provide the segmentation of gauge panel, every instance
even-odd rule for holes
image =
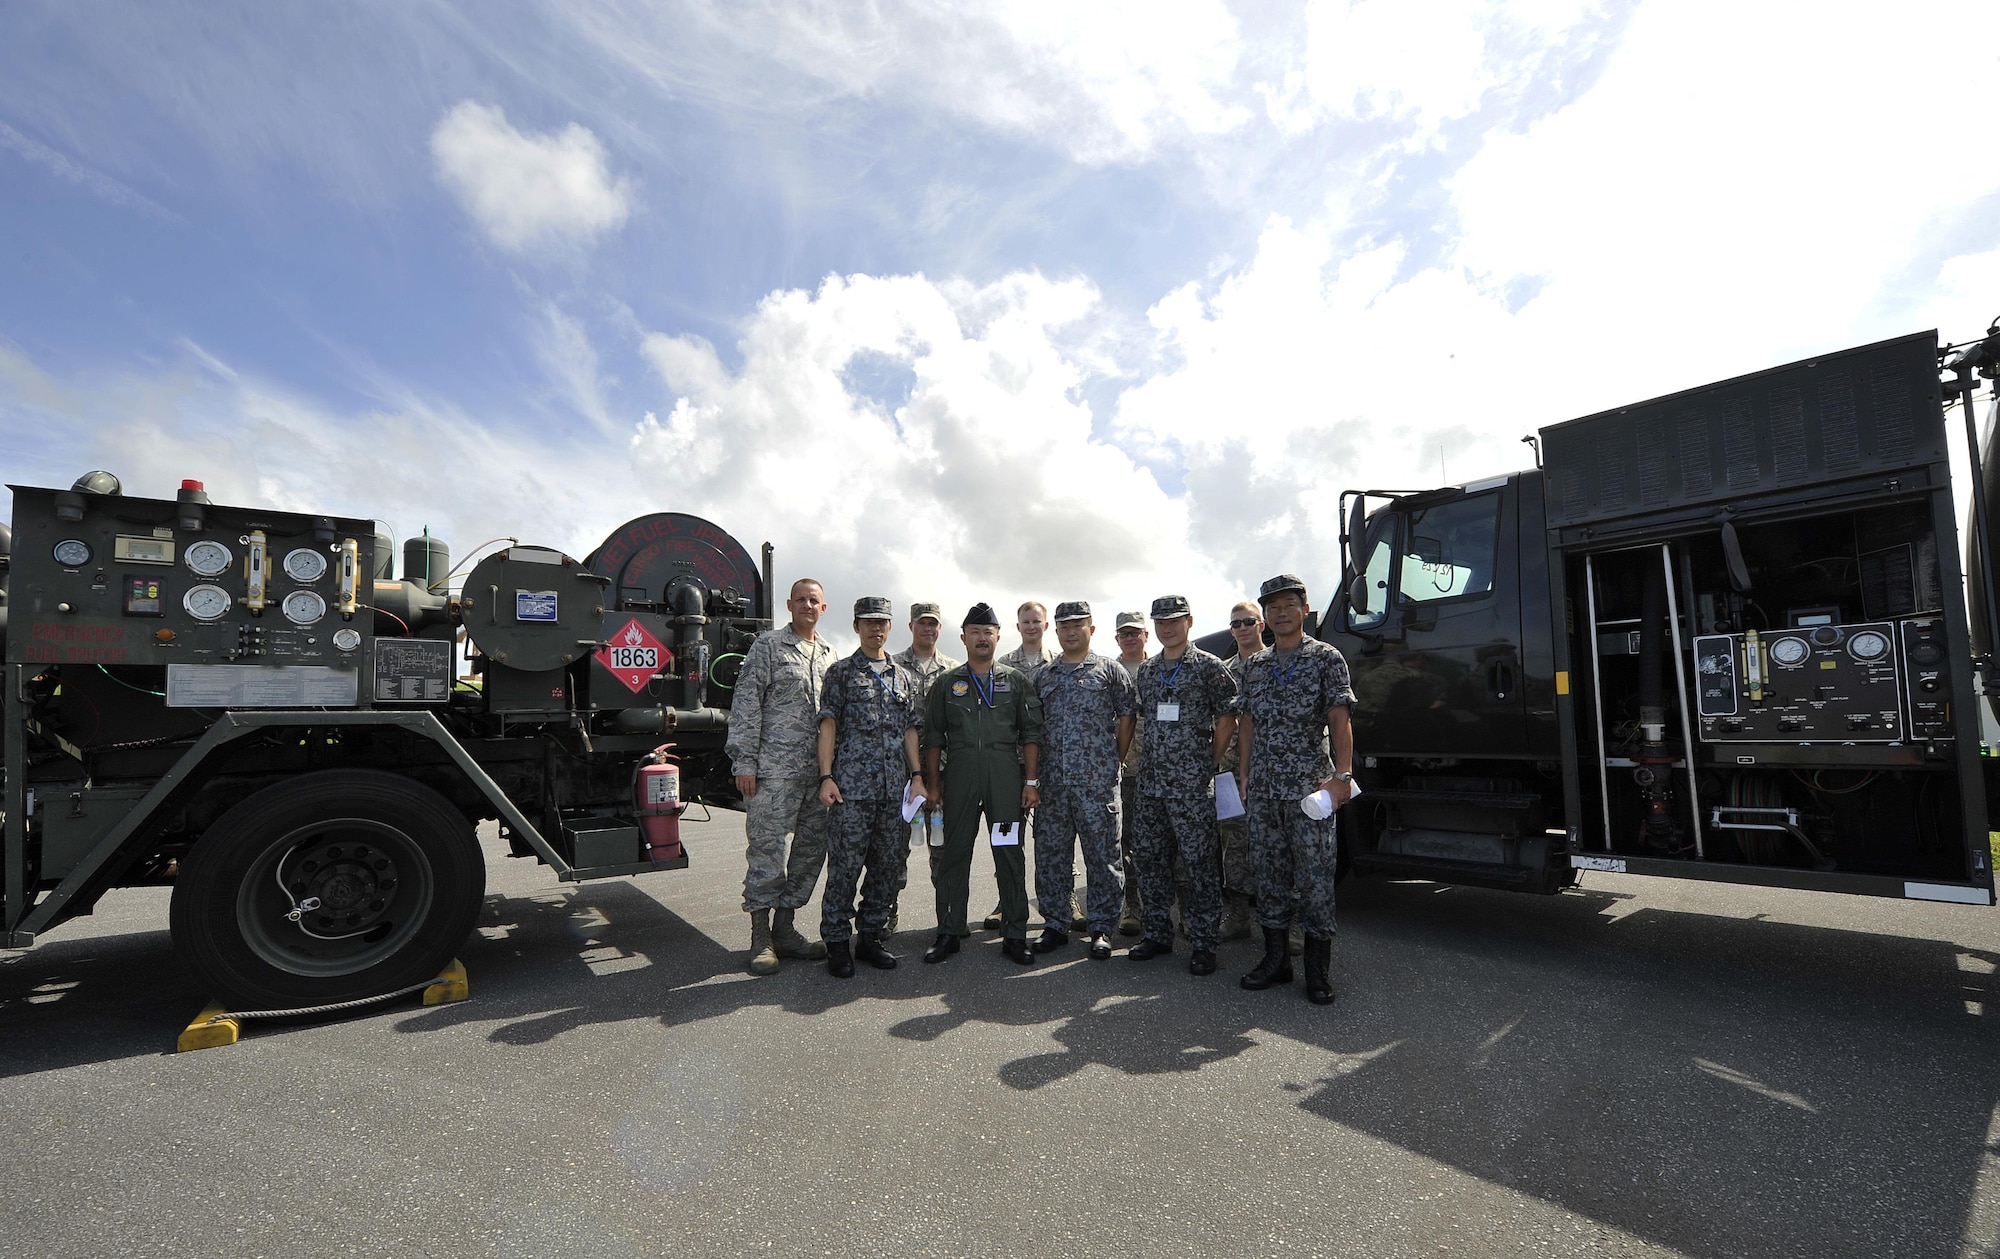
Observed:
[[[315,623],[325,615],[327,607],[324,597],[311,590],[296,590],[287,595],[281,603],[282,614],[294,624],[307,625]]]
[[[89,564],[94,553],[88,543],[79,539],[64,539],[56,544],[52,551],[53,557],[59,565],[70,568],[80,568]]]
[[[328,566],[327,555],[313,548],[297,548],[286,554],[283,561],[284,573],[293,580],[302,583],[314,582],[324,575]]]
[[[1765,636],[1748,633],[1697,636],[1694,640],[1700,737],[1705,741],[1730,743],[1821,744],[1898,743],[1905,737],[1901,672],[1891,623],[1802,627]]]
[[[226,615],[232,606],[233,600],[227,591],[214,584],[202,583],[191,587],[182,597],[182,608],[191,616],[200,621],[214,621]]]
[[[1795,666],[1805,661],[1811,653],[1811,647],[1804,639],[1795,637],[1785,637],[1772,642],[1769,649],[1771,660],[1776,664],[1786,666]]]
[[[1856,632],[1847,639],[1847,650],[1856,660],[1866,662],[1878,660],[1887,655],[1891,646],[1889,636],[1881,631],[1870,629]]]
[[[227,572],[233,559],[233,554],[227,546],[220,542],[210,539],[203,539],[187,546],[183,554],[184,561],[189,569],[199,576],[210,578],[218,577]]]

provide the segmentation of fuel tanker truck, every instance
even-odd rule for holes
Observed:
[[[168,884],[175,950],[223,1002],[248,1011],[331,1004],[395,991],[437,976],[470,934],[485,895],[485,863],[474,825],[493,819],[512,856],[538,859],[567,882],[686,868],[677,822],[684,799],[737,804],[723,747],[732,683],[753,636],[771,626],[771,546],[756,560],[724,530],[694,516],[660,512],[625,523],[581,561],[552,548],[509,543],[457,577],[444,543],[427,535],[405,541],[399,578],[393,541],[370,520],[213,503],[194,480],[170,500],[127,496],[115,476],[97,471],[66,489],[13,486],[13,528],[0,531],[0,635],[5,660],[0,941],[18,948],[92,908],[111,887]]]
[[[1862,346],[1541,428],[1536,469],[1420,492],[1351,490],[1341,495],[1341,580],[1311,631],[1343,651],[1352,669],[1359,798],[1343,810],[1342,859],[1357,871],[1547,893],[1601,871],[1988,905],[1994,901],[1987,814],[2000,762],[1982,753],[1981,698],[1995,699],[1990,505],[2000,474],[1990,443],[1982,468],[1973,397],[2000,365],[2000,327],[1972,345],[1942,351],[1934,332]],[[1945,434],[1961,409],[1972,455],[1970,615]]]

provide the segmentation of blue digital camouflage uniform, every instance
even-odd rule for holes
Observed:
[[[1262,927],[1285,930],[1296,916],[1308,936],[1330,937],[1335,931],[1334,893],[1337,862],[1336,819],[1316,821],[1305,816],[1299,803],[1334,771],[1326,746],[1327,712],[1337,706],[1353,707],[1354,697],[1348,668],[1339,650],[1309,637],[1295,651],[1282,653],[1272,646],[1249,659],[1234,709],[1252,718],[1249,766],[1248,833],[1256,877],[1257,916]]]
[[[1042,668],[1035,685],[1042,702],[1043,732],[1039,770],[1041,803],[1037,809],[1034,842],[1037,901],[1046,923],[1062,932],[1069,930],[1076,844],[1080,839],[1086,870],[1086,930],[1093,934],[1114,932],[1125,897],[1118,834],[1117,796],[1120,770],[1117,719],[1137,713],[1137,693],[1124,668],[1111,658],[1092,652],[1074,665],[1060,658]]]
[[[907,831],[901,816],[901,802],[913,768],[903,740],[908,729],[921,729],[920,682],[886,655],[879,669],[859,650],[831,666],[826,676],[818,718],[834,721],[833,777],[843,799],[829,810],[826,885],[822,894],[822,938],[830,943],[849,940],[856,919],[855,893],[860,884],[859,931],[880,936],[907,862]]]
[[[758,789],[746,802],[747,865],[743,907],[747,911],[800,908],[810,898],[825,862],[824,809],[818,800],[817,731],[823,681],[835,651],[822,637],[801,641],[787,623],[758,636],[747,653],[734,691],[725,746],[735,775],[756,777]]]
[[[1190,644],[1175,662],[1156,654],[1139,668],[1137,689],[1142,750],[1138,768],[1135,861],[1140,878],[1145,938],[1164,944],[1173,939],[1174,859],[1178,852],[1186,880],[1185,925],[1193,948],[1213,952],[1219,935],[1222,904],[1213,786],[1215,758],[1214,735],[1218,717],[1229,714],[1238,688],[1219,658]]]
[[[1254,865],[1250,856],[1246,815],[1218,821],[1222,878],[1225,893],[1254,896],[1256,888]],[[1235,773],[1238,763],[1240,732],[1233,732],[1226,746],[1221,763],[1225,769]],[[1245,660],[1238,651],[1224,659],[1224,667],[1229,672],[1233,685],[1240,691]]]

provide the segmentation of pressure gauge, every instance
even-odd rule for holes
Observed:
[[[229,612],[232,602],[230,594],[218,586],[210,584],[200,584],[192,587],[184,594],[182,604],[188,614],[199,620],[210,621],[218,619]]]
[[[1890,649],[1890,643],[1887,636],[1874,630],[1862,630],[1851,635],[1847,643],[1848,652],[1858,661],[1871,662],[1886,656]]]
[[[281,609],[285,617],[295,624],[304,625],[313,624],[326,614],[326,602],[322,596],[310,590],[296,590],[287,595],[282,602]]]
[[[201,540],[187,546],[184,552],[184,559],[188,567],[199,576],[213,578],[221,575],[228,570],[233,558],[232,552],[222,543],[211,540]]]
[[[57,543],[53,549],[53,557],[57,563],[67,568],[79,568],[89,563],[93,554],[91,547],[84,541],[77,539],[66,539]]]
[[[1806,660],[1810,653],[1810,647],[1804,639],[1793,637],[1785,637],[1777,640],[1770,645],[1769,652],[1774,663],[1786,666],[1798,665]]]
[[[361,636],[358,631],[350,627],[345,627],[336,631],[333,636],[334,646],[341,651],[346,652],[355,650],[361,642]]]
[[[284,558],[283,565],[285,573],[295,581],[303,583],[314,582],[324,575],[328,566],[326,556],[319,551],[311,548],[301,548],[290,551]]]

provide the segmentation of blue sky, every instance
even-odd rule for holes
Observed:
[[[504,533],[582,553],[631,514],[693,511],[827,579],[832,597],[1087,598],[1123,608],[1178,586],[1214,610],[1279,567],[1331,580],[1329,498],[1345,485],[1463,480],[1513,468],[1533,427],[1825,349],[1933,326],[1965,338],[2000,313],[2000,178],[1969,143],[2000,65],[1992,5],[1812,6],[1754,4],[1319,0],[1311,3],[625,4],[0,4],[0,476],[63,484],[87,466],[110,466],[139,494],[200,476],[219,497],[366,514],[465,543]]]

